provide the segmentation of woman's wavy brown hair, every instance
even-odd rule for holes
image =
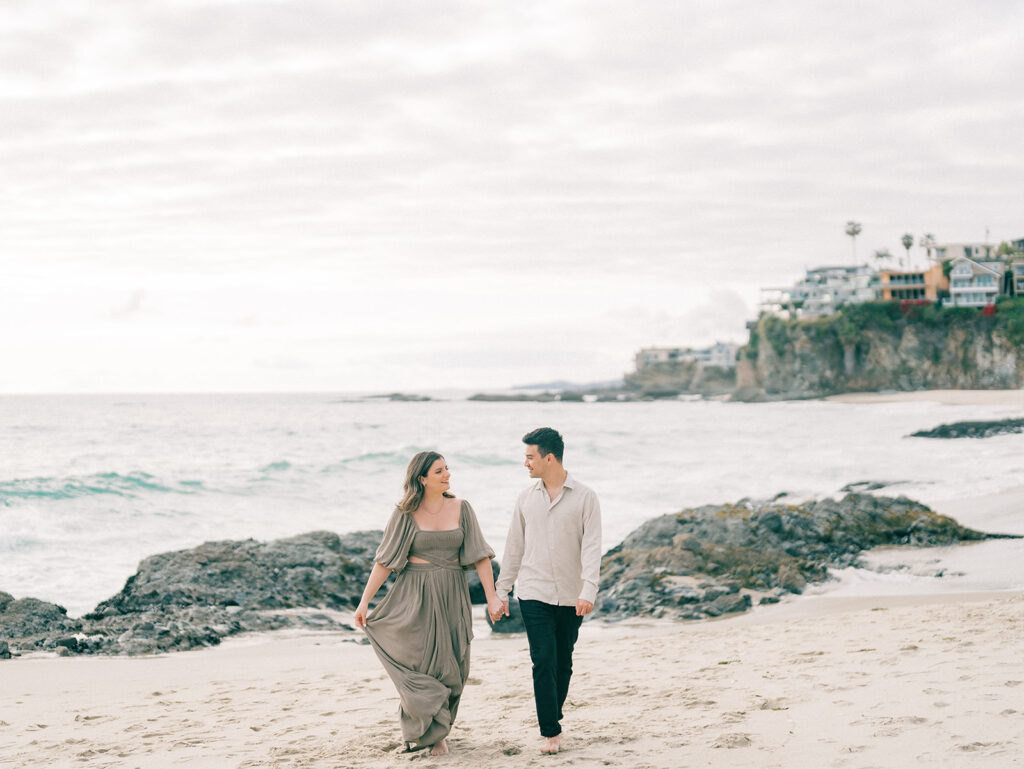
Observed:
[[[404,494],[402,499],[398,504],[398,508],[404,513],[411,513],[418,509],[422,502],[425,491],[421,478],[425,476],[433,464],[439,459],[444,460],[443,456],[435,451],[424,451],[416,454],[411,460],[408,466],[404,486]],[[454,498],[454,494],[443,492],[443,497]]]

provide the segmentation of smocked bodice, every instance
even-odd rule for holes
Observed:
[[[464,532],[461,527],[457,529],[438,531],[431,531],[416,529],[408,555],[426,560],[439,560],[458,564],[460,550],[464,540]]]

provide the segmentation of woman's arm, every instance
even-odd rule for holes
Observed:
[[[487,602],[488,612],[494,622],[503,614],[507,614],[507,610],[497,596],[493,578],[493,572],[490,558],[482,558],[474,564],[484,591]]]
[[[369,602],[384,583],[392,571],[379,563],[374,563],[360,602],[354,614],[354,622],[357,628],[361,629],[365,628]]]

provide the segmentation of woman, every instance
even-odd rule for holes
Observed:
[[[365,589],[354,615],[355,625],[364,630],[400,696],[400,724],[409,751],[430,747],[432,756],[447,754],[446,738],[455,719],[469,669],[469,653],[472,630],[469,591],[463,569],[476,568],[486,595],[490,614],[502,609],[495,592],[490,559],[495,555],[482,536],[472,507],[464,500],[458,500],[448,491],[450,474],[443,456],[434,451],[417,453],[407,467],[404,496],[389,519]],[[369,602],[393,571],[398,576],[380,603],[368,614]]]

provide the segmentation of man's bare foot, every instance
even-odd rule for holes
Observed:
[[[430,751],[430,755],[434,756],[447,755],[449,752],[447,744],[445,739],[443,739],[434,745]]]
[[[546,738],[545,741],[540,750],[541,754],[555,754],[559,752],[561,735],[556,735],[558,736]]]

